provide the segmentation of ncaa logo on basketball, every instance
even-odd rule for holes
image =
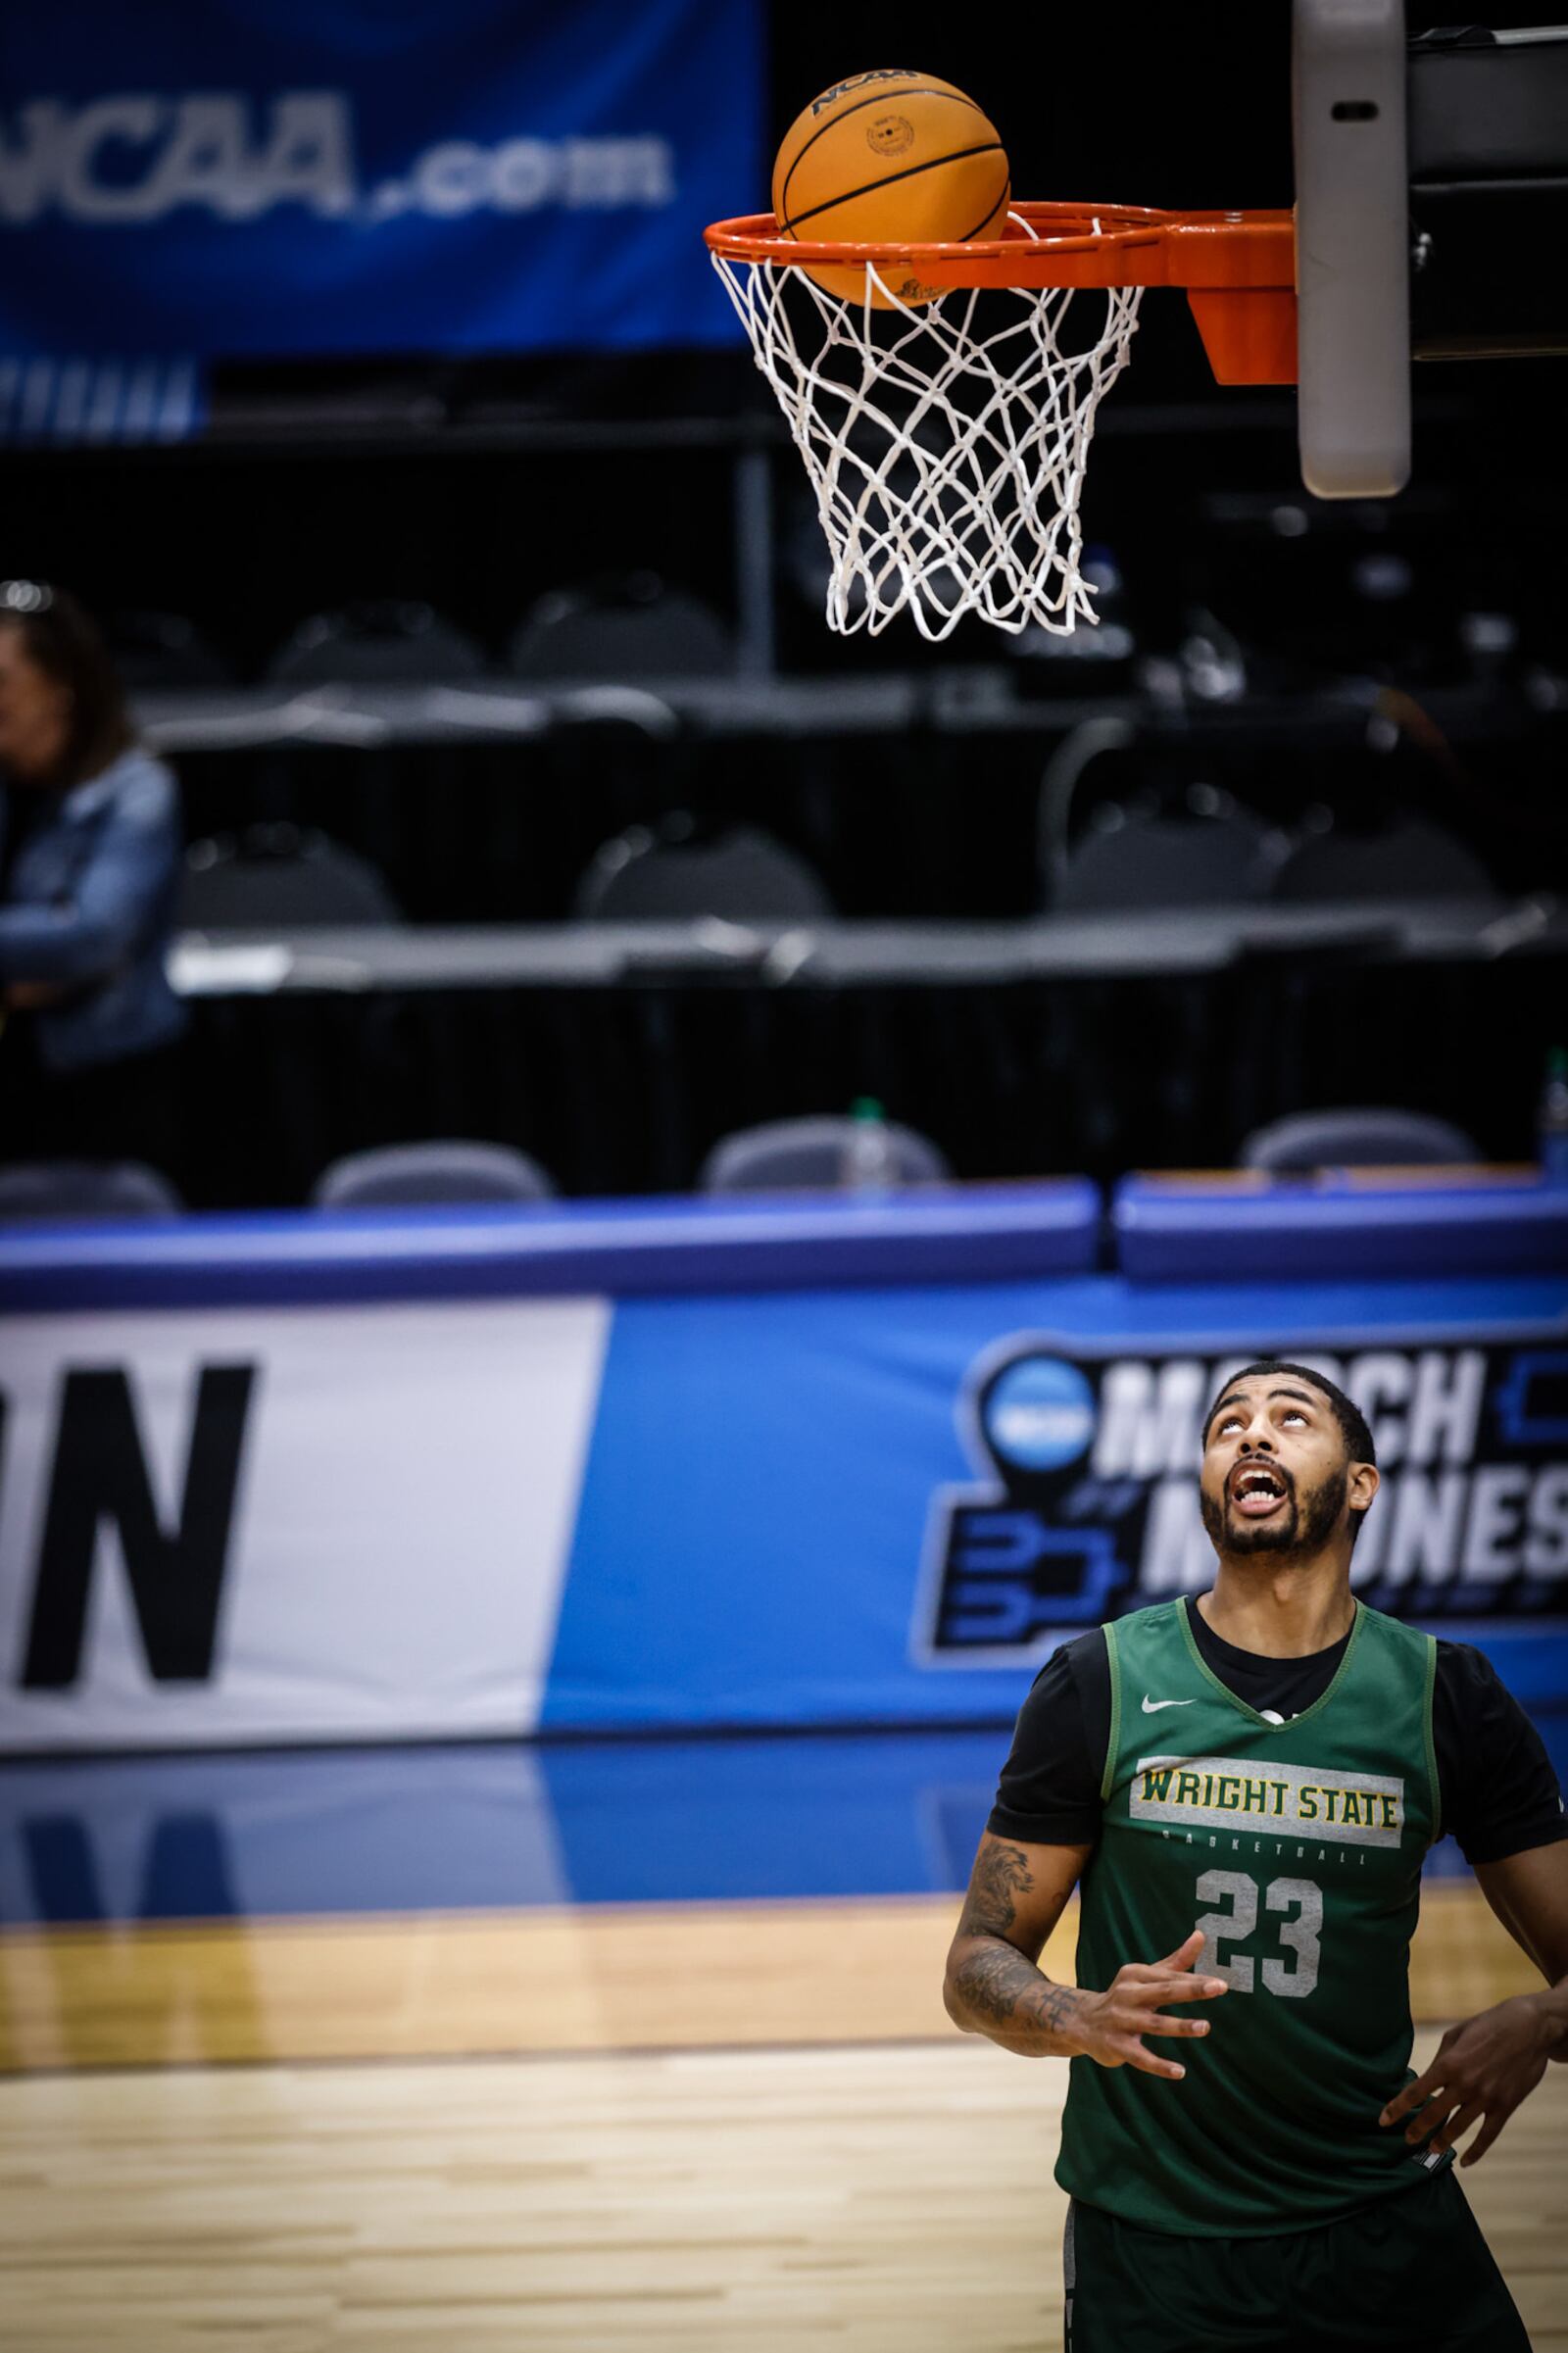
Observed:
[[[927,1665],[989,1666],[1042,1658],[1073,1632],[1179,1592],[1202,1590],[1212,1579],[1213,1555],[1197,1505],[1203,1414],[1227,1378],[1251,1357],[1284,1352],[1326,1374],[1360,1404],[1373,1430],[1383,1483],[1351,1554],[1352,1586],[1374,1607],[1421,1620],[1535,1615],[1568,1606],[1568,1334],[1517,1345],[1411,1344],[1392,1335],[1348,1351],[1271,1334],[1199,1351],[1107,1352],[1068,1336],[1019,1333],[989,1348],[965,1374],[956,1406],[957,1431],[977,1476],[973,1484],[941,1488],[931,1499],[913,1635],[913,1655]]]

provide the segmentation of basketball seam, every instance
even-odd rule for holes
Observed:
[[[856,102],[824,122],[810,134],[791,164],[780,191],[782,212],[781,226],[787,226],[790,183],[810,148],[836,124],[868,106],[888,103],[889,93],[885,92]],[[983,110],[976,102],[956,93],[922,85],[917,88],[899,92],[902,99],[928,95],[937,98],[950,98],[983,117]]]
[[[1001,194],[974,228],[965,232],[957,241],[966,242],[979,236],[981,230],[987,227],[1007,203],[1010,197],[1010,175],[1004,178]]]
[[[778,224],[783,233],[793,237],[801,223],[894,184],[957,161],[967,160],[991,152],[1002,152],[1001,141],[994,141],[932,159],[842,193]],[[876,238],[867,242],[898,242],[894,239]]]

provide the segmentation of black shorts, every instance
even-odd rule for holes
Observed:
[[[1332,2223],[1279,2235],[1218,2238],[1168,2234],[1130,2224],[1100,2208],[1071,2202],[1065,2238],[1066,2353],[1530,2353],[1525,2328],[1450,2167],[1429,2180]]]

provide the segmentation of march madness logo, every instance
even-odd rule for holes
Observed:
[[[959,1430],[982,1483],[939,1491],[931,1503],[915,1651],[929,1663],[991,1666],[1046,1655],[1064,1634],[1211,1581],[1213,1556],[1198,1513],[1198,1474],[1202,1414],[1228,1375],[1265,1349],[1098,1354],[1082,1341],[1024,1333],[989,1348],[967,1374],[958,1404]],[[1286,1352],[1328,1375],[1357,1400],[1372,1425],[1383,1480],[1352,1555],[1352,1585],[1370,1605],[1415,1619],[1542,1615],[1568,1609],[1568,1346],[1416,1346],[1389,1343],[1343,1357],[1308,1348]]]

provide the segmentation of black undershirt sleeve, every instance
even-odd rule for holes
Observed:
[[[1485,1863],[1568,1838],[1559,1784],[1540,1735],[1483,1653],[1468,1645],[1439,1641],[1434,1691],[1434,1741],[1445,1834],[1452,1833],[1469,1864]],[[987,1827],[993,1834],[1031,1843],[1089,1845],[1098,1842],[1102,1810],[1101,1784],[1110,1718],[1110,1668],[1102,1630],[1098,1628],[1055,1651],[1041,1670],[1022,1706]],[[1254,1706],[1267,1701],[1249,1692]]]
[[[1470,1865],[1495,1861],[1568,1837],[1558,1781],[1540,1735],[1521,1705],[1503,1686],[1491,1662],[1474,1646],[1439,1640],[1433,1698],[1433,1725],[1444,1832],[1452,1834]]]
[[[1021,1708],[988,1826],[993,1834],[1030,1843],[1090,1845],[1099,1841],[1102,1809],[1101,1787],[1110,1721],[1110,1673],[1103,1631],[1097,1629],[1055,1651],[1039,1673]]]

